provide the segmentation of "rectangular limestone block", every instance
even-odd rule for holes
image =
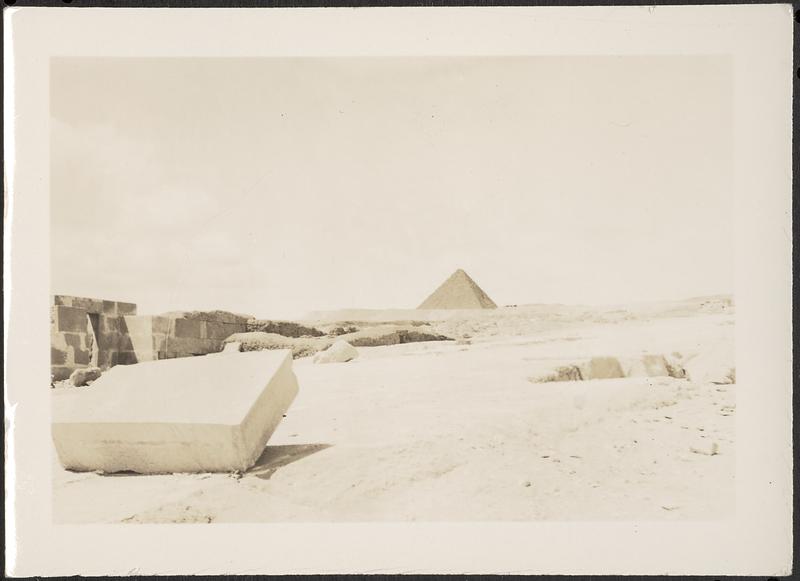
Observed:
[[[86,333],[88,326],[87,312],[84,308],[64,306],[56,306],[56,331],[61,332],[75,332]]]
[[[202,355],[221,352],[222,346],[222,339],[216,339],[186,338],[176,337],[167,337],[165,343],[165,351],[172,352],[181,357],[197,355]]]
[[[91,353],[87,350],[81,349],[74,349],[72,359],[75,364],[83,366],[89,365],[91,357]]]
[[[297,380],[292,369],[291,350],[240,353],[237,357],[219,354],[202,357],[162,360],[112,368],[85,390],[59,390],[53,396],[53,414],[52,435],[60,461],[65,468],[77,471],[86,471],[155,473],[244,471],[254,464],[298,392]]]
[[[137,305],[133,303],[117,302],[117,313],[119,316],[136,315],[137,311]]]
[[[139,362],[155,360],[154,337],[152,328],[153,324],[153,317],[145,316],[137,316],[125,316],[124,321],[127,332],[127,338],[130,343],[130,350],[134,351]]]
[[[159,316],[151,316],[152,322],[152,330],[154,334],[166,334],[170,333],[172,326],[172,322],[169,317]]]
[[[89,313],[95,314],[103,312],[103,305],[104,301],[100,299],[89,298],[85,297],[71,297],[71,306],[82,308]]]
[[[191,319],[177,318],[174,322],[174,336],[181,338],[202,338],[202,333],[203,321]]]
[[[51,347],[51,365],[64,365],[67,361],[67,352],[53,347]]]
[[[72,306],[72,297],[64,295],[53,295],[53,305],[58,306]]]

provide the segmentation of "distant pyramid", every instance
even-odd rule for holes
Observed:
[[[418,308],[423,309],[491,309],[498,307],[488,296],[469,276],[464,270],[460,269],[454,273],[425,300]]]

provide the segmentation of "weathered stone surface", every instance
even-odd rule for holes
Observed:
[[[91,357],[91,353],[87,350],[81,349],[74,349],[72,353],[72,359],[75,364],[80,365],[89,365]]]
[[[262,332],[276,334],[288,337],[319,337],[326,334],[318,329],[297,323],[285,321],[262,320],[252,319],[247,322],[246,332]]]
[[[280,335],[260,332],[251,332],[247,333],[238,333],[227,338],[224,343],[237,342],[241,343],[241,350],[246,351],[276,350],[291,349],[294,358],[309,356],[328,347],[333,341],[328,337],[314,338],[297,338],[285,337]]]
[[[51,365],[64,365],[67,361],[67,354],[65,351],[55,348],[51,347]]]
[[[137,305],[133,303],[117,302],[117,313],[119,316],[132,315],[136,315],[137,311]]]
[[[175,319],[183,319],[222,322],[232,324],[240,324],[244,325],[253,317],[249,315],[241,315],[225,311],[216,310],[212,311],[172,311],[163,315]]]
[[[314,363],[329,363],[348,362],[358,357],[358,351],[352,345],[345,341],[338,340],[325,350],[316,354],[314,358]]]
[[[127,316],[124,318],[131,346],[131,350],[135,352],[138,362],[150,361],[156,359],[155,354],[158,350],[155,344],[155,336],[153,332],[153,317],[143,316]]]
[[[211,356],[148,362],[136,365],[116,367],[107,372],[87,390],[66,390],[54,398],[52,433],[59,459],[65,468],[78,471],[130,471],[145,473],[243,471],[252,466],[297,394],[298,388],[289,351],[241,353],[236,357]]]
[[[53,305],[58,306],[72,306],[72,298],[74,297],[63,295],[53,295]]]
[[[586,367],[586,372],[582,372],[584,379],[597,379],[620,378],[625,376],[621,365],[618,359],[613,357],[595,357],[590,360]]]
[[[663,355],[658,355],[648,354],[632,361],[626,375],[630,377],[667,377],[671,375],[667,361]]]
[[[169,333],[172,325],[170,318],[162,316],[153,316],[149,317],[152,321],[152,327],[153,333],[165,334]]]
[[[69,378],[70,375],[74,368],[73,366],[61,365],[51,365],[51,380],[55,382],[56,381],[61,381]]]
[[[118,359],[117,364],[122,365],[127,365],[134,364],[139,362],[136,353],[132,351],[120,351],[118,355]]]
[[[69,379],[70,383],[76,387],[85,386],[101,377],[102,371],[96,367],[88,367],[77,369],[70,374]]]
[[[174,320],[174,333],[176,337],[187,338],[202,338],[203,323],[202,320],[179,318]]]
[[[205,321],[205,337],[211,339],[224,339],[233,334],[246,331],[247,326],[243,324],[239,324],[210,321]]]
[[[564,365],[556,368],[553,372],[537,378],[534,380],[537,382],[552,382],[575,381],[581,381],[583,378],[579,366],[575,365]]]
[[[86,333],[88,324],[87,311],[81,308],[64,306],[58,306],[56,309],[56,330],[59,332],[77,332]]]
[[[232,342],[224,345],[222,353],[237,353],[241,352],[241,348],[242,346],[240,342]]]

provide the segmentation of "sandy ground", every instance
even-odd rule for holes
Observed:
[[[568,322],[526,334],[522,326],[509,333],[484,332],[467,343],[419,343],[360,349],[357,361],[317,366],[308,359],[294,361],[301,392],[255,467],[244,474],[196,474],[153,476],[74,473],[63,470],[54,457],[54,520],[61,523],[162,522],[372,521],[688,519],[716,519],[732,516],[734,510],[735,426],[735,384],[721,385],[706,381],[702,371],[733,364],[733,313],[692,314],[606,318]],[[531,381],[556,363],[596,355],[633,356],[643,353],[680,353],[692,364],[694,380],[659,377],[544,383]]]

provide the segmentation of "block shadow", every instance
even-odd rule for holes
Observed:
[[[296,445],[285,445],[267,446],[262,454],[253,466],[245,474],[245,476],[254,476],[261,479],[269,480],[276,471],[285,466],[331,447],[331,444],[300,444]]]

